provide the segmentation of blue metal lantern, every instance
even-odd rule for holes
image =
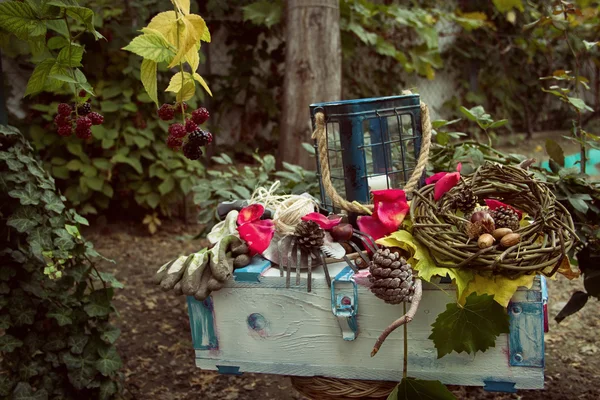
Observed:
[[[421,146],[422,129],[421,122],[420,96],[415,93],[406,95],[343,101],[318,103],[310,105],[313,127],[315,129],[315,115],[322,112],[325,116],[326,142],[331,181],[337,192],[349,202],[369,203],[371,190],[401,188],[408,181],[416,166]],[[330,211],[336,212],[333,202],[327,194],[323,185],[321,163],[317,152],[317,168],[319,173],[322,207]]]

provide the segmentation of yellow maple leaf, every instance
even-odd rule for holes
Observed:
[[[414,270],[419,271],[419,277],[426,281],[431,281],[432,277],[436,276],[445,277],[447,274],[452,279],[457,287],[457,296],[459,299],[469,284],[474,278],[474,273],[467,269],[445,268],[438,267],[435,263],[428,250],[424,245],[413,237],[408,231],[400,230],[386,237],[376,240],[378,244],[389,247],[398,247],[408,252],[411,255],[409,260]]]
[[[484,294],[493,295],[495,301],[504,307],[506,307],[519,287],[531,288],[536,275],[523,275],[515,279],[511,279],[502,275],[495,275],[480,273],[475,274],[474,278],[468,285],[466,289],[459,298],[459,302],[463,304],[469,294],[474,292],[480,295]]]

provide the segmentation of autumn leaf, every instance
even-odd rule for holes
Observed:
[[[475,293],[492,295],[497,303],[506,308],[512,297],[519,287],[531,288],[535,279],[535,275],[523,275],[515,279],[511,279],[502,275],[495,275],[480,273],[475,274],[474,279],[470,281],[466,289],[462,294],[459,301],[463,303],[470,294]]]
[[[446,310],[440,314],[432,325],[432,332],[429,337],[434,343],[439,358],[454,351],[458,353],[465,352],[469,354],[483,351],[495,346],[496,338],[503,333],[509,333],[509,317],[507,312],[498,302],[494,301],[494,296],[486,294],[478,295],[472,292],[466,299],[465,304],[451,303],[446,306]]]
[[[422,380],[409,377],[403,379],[394,389],[387,398],[387,400],[456,400],[456,397],[439,381]]]

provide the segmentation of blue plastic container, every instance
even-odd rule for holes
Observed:
[[[390,188],[402,188],[414,170],[421,146],[421,121],[420,96],[415,94],[408,95],[319,103],[309,105],[314,129],[314,115],[321,111],[325,114],[329,161],[332,181],[338,192],[349,201],[369,203],[371,190]],[[322,207],[335,212],[331,201],[326,194],[321,181],[321,191]],[[317,153],[317,168],[320,176],[321,164]]]

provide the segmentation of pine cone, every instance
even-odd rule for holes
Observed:
[[[507,207],[501,206],[491,211],[490,214],[494,220],[496,228],[508,228],[514,231],[520,228],[520,219],[518,213],[514,210]]]
[[[298,238],[298,244],[303,250],[308,251],[321,247],[324,243],[324,239],[325,233],[316,222],[312,221],[302,221],[296,226],[295,233]]]
[[[454,208],[462,211],[466,213],[474,210],[478,203],[478,199],[471,187],[465,186],[457,193],[453,204]]]
[[[388,249],[379,249],[373,256],[372,260],[369,265],[371,275],[370,280],[372,284],[371,290],[378,298],[382,299],[389,304],[398,304],[404,302],[411,302],[414,291],[414,287],[413,272],[410,264],[406,262],[405,258],[400,256],[399,252],[393,252]]]

